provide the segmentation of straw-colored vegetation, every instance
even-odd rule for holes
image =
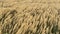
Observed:
[[[2,1],[0,0],[0,34],[60,34],[60,9],[59,8],[60,8],[58,0],[57,0],[57,2],[52,0],[52,1],[47,1],[47,0],[40,0],[40,2],[36,0],[35,1],[33,0],[33,1],[31,0],[28,1],[28,0],[26,0],[24,1],[24,0],[7,0],[5,1],[5,0],[2,0]],[[33,2],[34,1],[34,2]]]

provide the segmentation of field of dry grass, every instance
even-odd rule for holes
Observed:
[[[58,0],[38,0],[40,1],[36,0],[0,0],[0,34],[60,34],[60,1]]]

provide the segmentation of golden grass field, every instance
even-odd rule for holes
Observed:
[[[60,0],[0,0],[0,34],[60,34]]]

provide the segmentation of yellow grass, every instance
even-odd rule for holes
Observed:
[[[0,0],[0,34],[60,34],[60,1],[58,0],[5,0],[7,1],[3,0],[2,1]]]

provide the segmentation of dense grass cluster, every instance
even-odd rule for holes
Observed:
[[[3,34],[60,34],[60,9],[55,8],[51,7],[45,8],[38,7],[34,8],[33,7],[29,9],[29,7],[24,8],[22,11],[15,10],[17,9],[12,10],[8,9],[7,11],[7,9],[3,10],[0,11],[0,30],[1,32],[0,33]]]

